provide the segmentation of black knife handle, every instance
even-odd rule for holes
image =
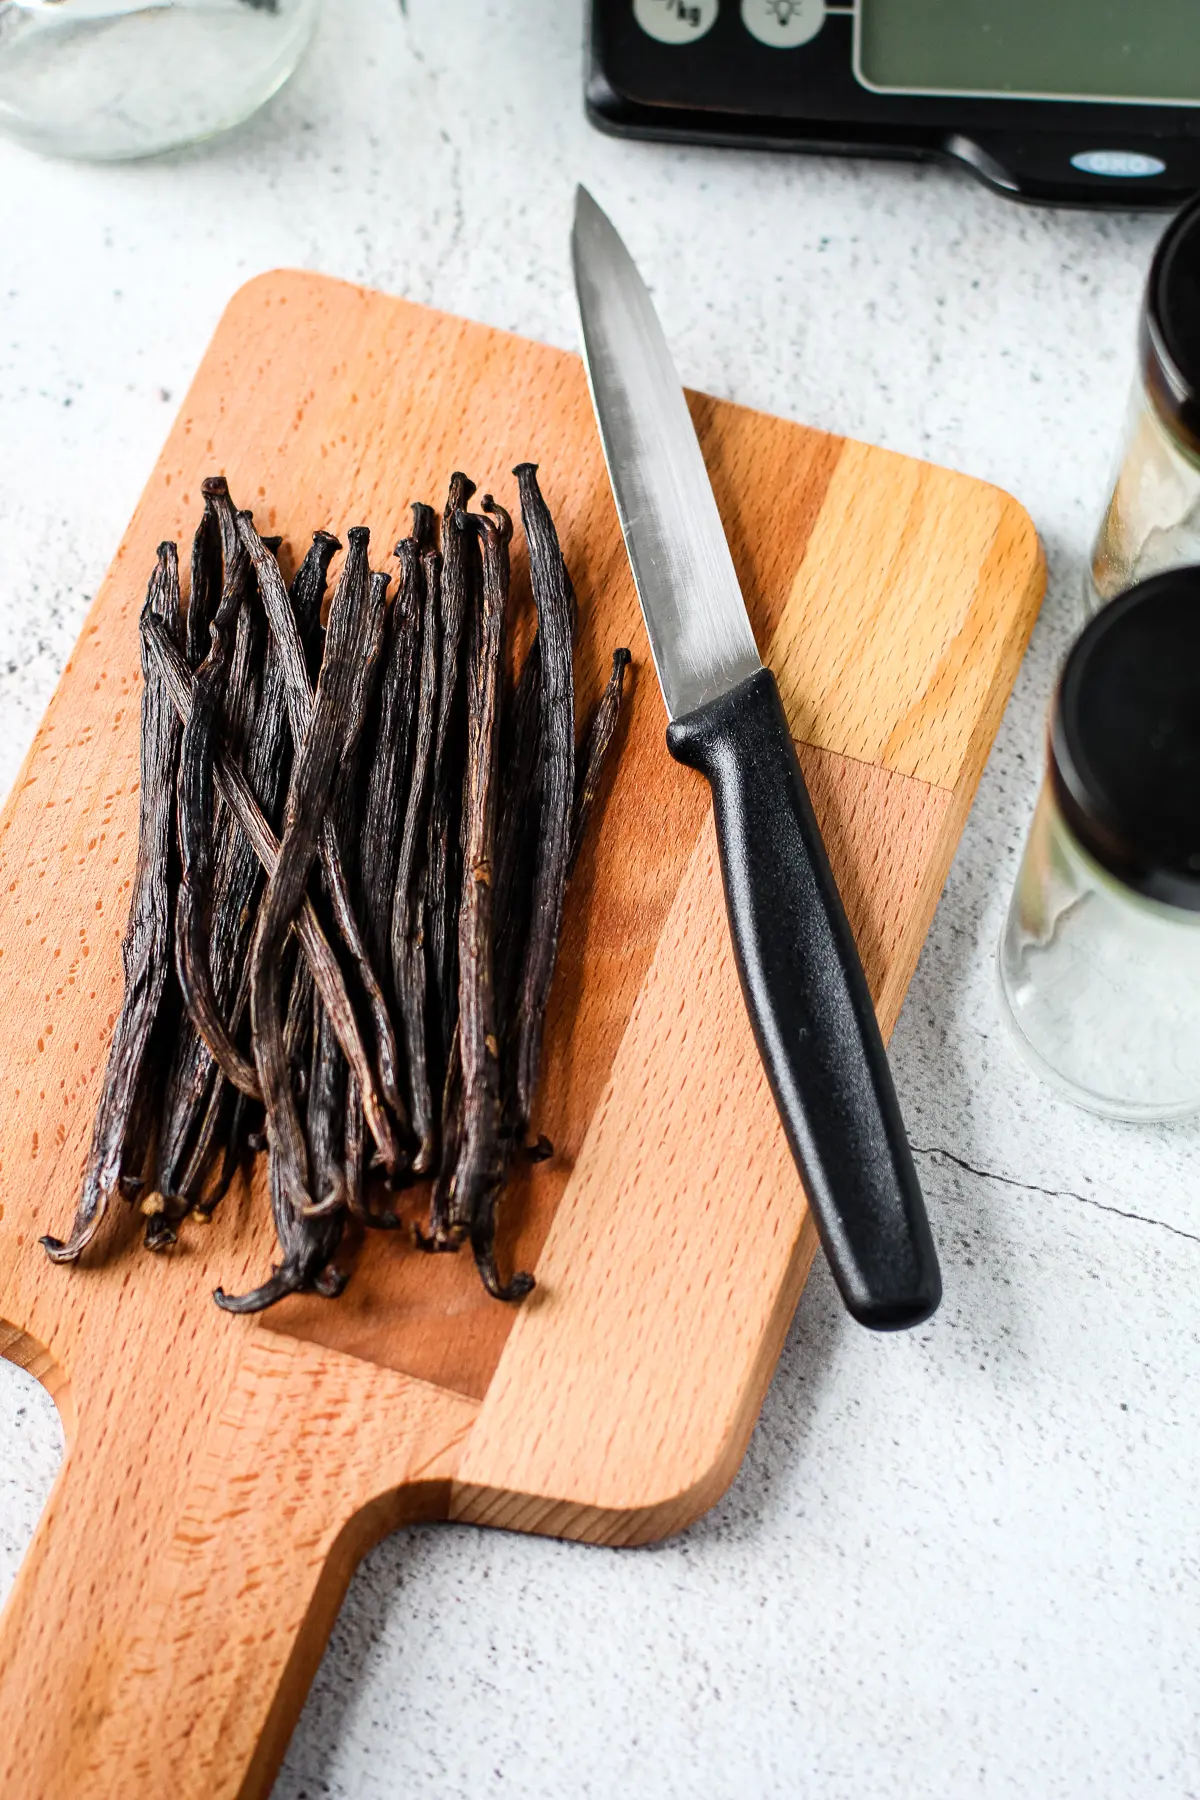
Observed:
[[[734,950],[749,1016],[780,1115],[839,1290],[852,1316],[874,1329],[902,1329],[930,1317],[941,1298],[940,1272],[923,1199],[870,994],[804,782],[773,674],[763,669],[720,698],[671,723],[666,737],[672,757],[704,773],[712,786],[717,835]]]

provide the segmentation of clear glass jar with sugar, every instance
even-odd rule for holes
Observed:
[[[1002,1003],[1019,1045],[1040,1073],[1078,1104],[1111,1117],[1161,1121],[1200,1111],[1200,569],[1189,568],[1157,577],[1115,600],[1090,622],[1067,659],[1053,708],[1045,779],[999,949]]]

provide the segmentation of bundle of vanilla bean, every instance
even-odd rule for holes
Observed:
[[[616,733],[629,652],[615,651],[608,686],[577,742],[574,667],[576,598],[533,464],[516,469],[537,627],[515,680],[509,677],[511,517],[488,496],[472,511],[473,482],[455,473],[442,517],[416,504],[412,534],[397,545],[398,580],[370,569],[368,531],[352,528],[331,598],[326,591],[339,540],[319,531],[289,587],[279,566],[280,540],[262,538],[219,476],[206,481],[185,613],[175,544],[162,544],[141,619],[143,679],[139,850],[123,952],[125,983],[71,1237],[42,1239],[53,1261],[74,1263],[95,1237],[115,1191],[141,1207],[148,1249],[169,1249],[187,1217],[209,1220],[237,1172],[264,1147],[281,1261],[258,1290],[216,1300],[229,1311],[258,1312],[292,1292],[341,1293],[347,1277],[337,1260],[347,1225],[396,1230],[395,1190],[421,1179],[430,1182],[429,1223],[414,1234],[426,1250],[454,1250],[469,1240],[485,1287],[499,1299],[520,1299],[533,1284],[528,1274],[501,1279],[495,1253],[497,1207],[513,1160],[552,1153],[530,1132],[567,887]]]

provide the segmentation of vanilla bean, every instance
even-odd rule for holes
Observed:
[[[174,1178],[174,1188],[170,1187],[161,1154],[159,1181],[167,1212],[179,1222],[191,1211],[210,1219],[227,1192],[245,1151],[245,1138],[254,1121],[262,1116],[261,1104],[228,1083],[209,1059],[209,1072],[212,1077],[203,1096],[198,1125],[187,1161]],[[248,1013],[250,972],[245,954],[253,924],[253,913],[247,904],[244,921],[245,935],[238,988],[230,1009],[232,1030],[239,1031]],[[206,1193],[205,1182],[218,1150],[223,1148],[222,1167],[215,1185]],[[206,1057],[207,1052],[185,1018],[184,1029],[193,1047]],[[239,825],[233,820],[239,839],[245,841]],[[221,972],[218,968],[218,989],[222,992]],[[262,871],[255,858],[256,871]]]
[[[180,1022],[162,1107],[154,1182],[165,1208],[152,1222],[156,1248],[175,1241],[176,1231],[200,1191],[215,1144],[217,1114],[229,1112],[225,1084],[192,1020],[185,1015]],[[213,825],[214,887],[208,953],[216,1002],[222,1021],[228,1016],[232,986],[248,940],[250,916],[241,899],[228,894],[229,869],[239,851],[248,855],[255,877],[259,869],[226,805],[218,798]],[[226,745],[239,760],[254,730],[260,702],[259,672],[264,621],[255,596],[253,575],[235,538],[235,557],[242,560],[246,577],[246,602],[239,611],[222,710],[222,735]],[[188,764],[186,726],[180,776]],[[272,539],[272,546],[277,552],[282,539]]]
[[[430,1002],[427,1038],[430,1047],[431,1085],[435,1092],[443,1086],[457,1023],[457,920],[461,889],[461,841],[463,785],[465,769],[465,629],[478,585],[479,553],[475,530],[457,523],[475,491],[475,484],[459,471],[452,475],[443,519],[440,594],[440,659],[437,721],[434,741],[428,833],[427,960]]]
[[[349,549],[331,608],[321,672],[306,734],[297,751],[291,777],[279,858],[262,898],[252,954],[251,1013],[255,1059],[264,1100],[272,1162],[278,1165],[281,1193],[298,1215],[311,1206],[307,1146],[299,1122],[288,1077],[280,1009],[280,956],[287,933],[303,903],[310,873],[316,861],[336,783],[344,731],[362,675],[361,652],[370,601],[366,530],[356,529],[349,533]],[[244,519],[238,521],[249,549]],[[301,725],[293,712],[293,731]]]
[[[451,1229],[451,1207],[463,1139],[464,1113],[460,1017],[456,1024],[443,1084],[441,1114],[441,1159],[431,1198],[427,1234],[417,1230],[417,1245],[429,1251],[458,1251],[462,1235]]]
[[[277,829],[291,760],[291,740],[279,664],[270,641],[262,644],[264,617],[255,579],[249,601],[238,616],[238,631],[225,705],[224,746],[242,764],[264,816]],[[203,1042],[187,1020],[180,1031],[163,1110],[157,1179],[168,1212],[180,1220],[199,1198],[209,1160],[227,1132],[241,1133],[255,1109],[234,1103]],[[216,999],[235,1039],[249,1008],[248,951],[262,878],[261,864],[246,836],[222,801],[218,822],[219,846],[210,952]],[[329,533],[317,533],[290,589],[301,636],[318,629],[329,564],[340,544]],[[230,1150],[215,1195],[205,1198],[204,1209],[209,1212],[226,1189],[242,1152]],[[263,540],[274,553],[281,540]],[[261,682],[255,663],[262,659]],[[246,555],[238,539],[237,555]]]
[[[379,1087],[402,1131],[408,1118],[400,1090],[399,1053],[388,1005],[361,933],[350,892],[335,818],[331,815],[320,823],[318,851],[335,921],[353,961],[369,1006],[376,1043]],[[308,730],[314,709],[313,692],[299,632],[278,570],[246,516],[239,515],[239,528],[257,572],[270,627],[281,661],[294,739],[300,740]],[[363,589],[363,599],[370,603],[370,585],[366,559],[366,532],[350,533],[350,547],[338,589],[350,579]],[[393,1133],[386,1150],[379,1144],[390,1174],[400,1169],[401,1155]],[[359,680],[369,682],[374,666],[358,668]]]
[[[314,1194],[313,1217],[347,1205],[345,1178],[345,1127],[349,1070],[326,1015],[320,1009],[315,1029],[308,1117],[308,1135]],[[369,584],[369,600],[364,642],[361,649],[363,678],[357,686],[345,728],[341,762],[331,813],[338,845],[357,845],[359,828],[358,806],[364,725],[370,705],[383,642],[389,576],[372,573]]]
[[[541,661],[539,640],[536,635],[525,658],[504,722],[494,907],[497,1015],[505,1080],[505,1111],[510,1131],[516,1131],[516,1029],[521,970],[529,931],[540,808],[540,749]]]
[[[391,919],[408,788],[407,771],[413,733],[414,685],[420,628],[422,579],[419,558],[415,553],[402,558],[400,585],[388,619],[386,660],[381,686],[377,735],[369,772],[359,857],[363,878],[358,885],[364,932],[372,963],[395,1000],[391,952]]]
[[[254,1107],[258,1105],[216,1075],[210,1084],[190,1155],[177,1179],[177,1192],[173,1197],[166,1194],[165,1183],[159,1184],[168,1208],[181,1223],[188,1211],[197,1210],[210,1217],[229,1187],[223,1172],[213,1192],[206,1194],[203,1187],[218,1150],[227,1142],[240,1107]],[[229,1171],[230,1180],[234,1171],[231,1164]]]
[[[434,526],[434,516],[428,507],[414,506],[414,538],[396,546],[405,581],[409,558],[420,558],[421,650],[410,783],[399,854],[391,926],[392,971],[408,1062],[412,1125],[419,1144],[411,1166],[418,1176],[433,1170],[436,1155],[437,1128],[429,1073],[426,1012],[427,978],[424,948],[424,907],[427,888],[426,837],[431,785],[439,664],[439,608],[440,556],[427,545]]]
[[[184,1014],[177,1032],[163,1099],[151,1198],[163,1207],[147,1220],[147,1246],[160,1249],[172,1244],[189,1205],[180,1168],[188,1172],[201,1165],[196,1126],[223,1087],[207,1047],[190,1017]],[[249,573],[238,547],[233,509],[224,477],[210,477],[203,485],[204,515],[193,545],[190,599],[187,614],[188,657],[194,668],[212,657],[211,627],[222,599]],[[225,742],[239,745],[249,730],[257,700],[253,612],[249,604],[240,607],[227,681],[209,672],[207,686],[222,685]],[[207,815],[211,820],[212,860],[219,870],[235,831],[222,806],[213,814],[210,770],[207,779]],[[192,780],[194,801],[204,809],[205,773],[189,745],[185,728],[180,774],[181,790]],[[218,992],[224,920],[215,903],[209,956]],[[182,848],[190,831],[199,831],[201,814],[187,813],[181,792],[180,831]],[[202,864],[192,872],[185,855],[185,870],[204,890],[210,878]],[[179,916],[176,920],[176,961],[179,966]],[[201,856],[207,861],[211,854],[202,847]],[[218,1010],[218,1027],[225,1016]]]
[[[190,567],[190,589],[186,621],[186,651],[189,664],[194,669],[204,660],[210,649],[209,626],[221,597],[223,586],[222,534],[217,509],[218,498],[228,500],[228,489],[223,477],[213,477],[202,483],[203,514],[193,539]]]
[[[142,1155],[142,1146],[130,1144],[131,1125],[142,1129],[152,1114],[149,1092],[158,1079],[158,1060],[149,1054],[168,985],[171,966],[172,856],[175,810],[175,781],[182,731],[162,683],[143,654],[138,848],[129,916],[122,948],[125,984],[124,998],[113,1034],[82,1191],[71,1235],[66,1242],[47,1235],[41,1242],[54,1262],[74,1262],[96,1235],[126,1163]],[[181,636],[181,603],[176,545],[161,544],[143,615],[155,619],[174,647]]]
[[[234,644],[237,619],[246,602],[250,565],[240,543],[226,568],[223,594],[210,628],[212,646],[194,679],[191,710],[182,739],[179,785],[179,827],[182,873],[176,911],[176,971],[188,1016],[226,1079],[253,1098],[260,1098],[256,1071],[231,1040],[215,991],[210,955],[213,926],[213,838],[214,806],[213,765]]]
[[[626,672],[631,662],[629,649],[621,648],[613,652],[610,678],[585,728],[577,776],[572,821],[568,879],[574,870],[600,789],[620,718]]]
[[[386,631],[390,577],[380,572],[370,575],[363,640],[359,648],[360,674],[347,721],[331,816],[332,826],[345,872],[347,889],[358,886],[359,864],[358,856],[362,823],[363,788],[362,771],[366,747],[366,733],[380,674]]]
[[[283,1175],[273,1158],[268,1176],[271,1199],[283,1259],[270,1278],[257,1289],[241,1296],[231,1296],[219,1287],[212,1298],[223,1311],[242,1316],[262,1313],[295,1293],[313,1291],[334,1300],[344,1291],[348,1277],[332,1263],[344,1233],[345,1213],[319,1219],[296,1218],[289,1213]]]
[[[284,1174],[273,1155],[268,1173],[271,1204],[282,1260],[265,1283],[246,1295],[234,1297],[217,1288],[213,1298],[224,1311],[240,1315],[261,1313],[291,1294],[314,1290],[332,1299],[344,1289],[346,1276],[331,1265],[344,1231],[344,1213],[320,1220],[296,1212],[286,1189]],[[298,1071],[306,1064],[312,1039],[315,993],[307,968],[301,965],[296,971],[289,1000],[282,1042],[286,1065],[293,1083]],[[293,1099],[298,1118],[305,1107],[305,1097],[297,1091]]]
[[[343,1175],[345,1202],[351,1216],[366,1224],[382,1224],[386,1221],[393,1229],[401,1223],[391,1212],[377,1220],[368,1213],[364,1193],[365,1138],[361,1096],[356,1078],[351,1071],[346,1082],[343,1151]]]
[[[307,1131],[312,1178],[313,1203],[308,1209],[308,1216],[319,1217],[346,1207],[344,1156],[347,1069],[327,1016],[318,1003],[314,1030],[307,1116]]]
[[[304,899],[293,927],[322,999],[332,1017],[342,1049],[363,1087],[365,1112],[375,1143],[385,1161],[392,1145],[391,1128],[374,1084],[374,1074],[359,1032],[342,973],[309,899]],[[277,867],[281,846],[262,814],[243,770],[221,749],[216,762],[217,785],[268,875]],[[164,682],[176,713],[185,720],[190,709],[192,675],[158,619],[143,616],[143,640]]]
[[[126,995],[115,1033],[83,1191],[70,1240],[43,1239],[50,1255],[72,1261],[93,1238],[115,1188],[140,1201],[149,1249],[172,1245],[187,1214],[208,1218],[248,1151],[269,1150],[269,1188],[279,1252],[269,1279],[246,1295],[215,1295],[226,1310],[252,1314],[295,1292],[341,1293],[347,1277],[336,1261],[346,1222],[395,1230],[403,1221],[370,1198],[366,1129],[388,1174],[436,1172],[425,1247],[454,1250],[469,1239],[484,1287],[499,1300],[519,1300],[534,1284],[523,1272],[502,1281],[496,1258],[497,1211],[512,1158],[552,1153],[529,1137],[567,889],[617,741],[629,652],[616,651],[609,680],[580,737],[575,731],[575,597],[534,464],[516,468],[538,626],[514,690],[505,692],[512,519],[487,496],[472,518],[473,483],[452,475],[438,552],[436,514],[416,505],[412,538],[400,546],[401,590],[389,610],[386,578],[369,574],[366,530],[353,531],[325,632],[320,619],[335,540],[319,532],[289,594],[275,557],[280,541],[259,536],[250,513],[236,513],[223,476],[206,481],[185,621],[173,548],[164,544],[140,624],[145,683],[138,867],[125,943]],[[164,727],[174,735],[166,782],[149,772]],[[165,960],[154,961],[155,892],[164,894]],[[349,957],[344,975],[313,902],[335,926]],[[374,1052],[368,1056],[355,1013],[369,1010]],[[226,1078],[266,1097],[264,1110]]]
[[[571,843],[571,825],[575,794],[575,736],[573,650],[576,619],[575,598],[551,515],[538,487],[534,464],[522,464],[516,469],[536,607],[541,668],[540,718],[541,722],[541,800],[530,932],[523,965],[517,1034],[516,1125],[523,1134],[528,1130],[540,1067],[544,1020],[557,959]]]
[[[320,1001],[311,972],[305,964],[290,961],[280,989],[288,993],[284,1040],[290,1079],[296,1096],[298,1114],[306,1125],[310,1095],[311,1060],[314,1048]]]
[[[517,1273],[508,1284],[501,1283],[495,1260],[495,1219],[506,1162],[501,1130],[501,1090],[494,982],[493,890],[498,789],[498,758],[512,523],[507,513],[486,496],[482,504],[488,517],[476,521],[484,554],[480,598],[473,625],[468,670],[468,735],[463,880],[459,922],[459,1042],[463,1093],[461,1146],[450,1191],[449,1226],[451,1237],[469,1235],[479,1272],[489,1292],[499,1299],[518,1300],[532,1288],[532,1278]]]
[[[258,600],[256,579],[247,558],[245,584],[245,603],[238,613],[221,720],[222,738],[232,754],[244,763],[254,732],[260,703],[265,631],[265,618]],[[217,848],[218,855],[227,856],[229,845],[240,840],[232,822],[220,808],[219,813],[220,838]],[[264,540],[276,556],[283,542],[280,538]]]
[[[248,1154],[265,1147],[264,1116],[261,1104],[250,1100],[245,1095],[226,1087],[226,1092],[232,1096],[233,1104],[225,1134],[221,1169],[212,1194],[200,1196],[196,1210],[201,1218],[210,1216],[225,1196]]]
[[[342,547],[337,537],[325,530],[314,533],[312,544],[294,579],[288,595],[311,681],[315,682],[320,664],[323,646],[322,612],[327,589],[329,567],[334,556]],[[280,699],[286,705],[287,686],[272,637],[268,640],[267,657],[268,674],[274,668]],[[272,598],[279,601],[276,589]]]
[[[236,519],[237,515],[230,493],[227,481],[223,475],[206,479],[202,484],[202,493],[207,497],[212,496],[219,531],[222,568],[227,572],[236,555],[238,542]],[[219,585],[213,600],[218,602],[222,589]]]
[[[540,798],[539,779],[540,699],[541,666],[539,644],[535,634],[501,721],[501,771],[493,897],[494,975],[497,1037],[501,1047],[502,1134],[508,1154],[517,1135],[515,1029],[520,975],[529,922]],[[458,1248],[450,1230],[450,1196],[462,1141],[464,1100],[460,1040],[456,1028],[443,1088],[441,1168],[431,1201],[428,1239],[420,1239],[424,1247],[435,1251]]]

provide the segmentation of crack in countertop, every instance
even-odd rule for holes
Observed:
[[[1153,1226],[1191,1242],[1200,1243],[1200,1233],[1191,1232],[1158,1218],[1127,1210],[1071,1190],[1056,1189],[1039,1185],[975,1166],[950,1150],[940,1146],[923,1147],[911,1145],[913,1155],[942,1158],[975,1177],[1029,1193],[1055,1198],[1069,1198],[1081,1204],[1128,1220]]]

